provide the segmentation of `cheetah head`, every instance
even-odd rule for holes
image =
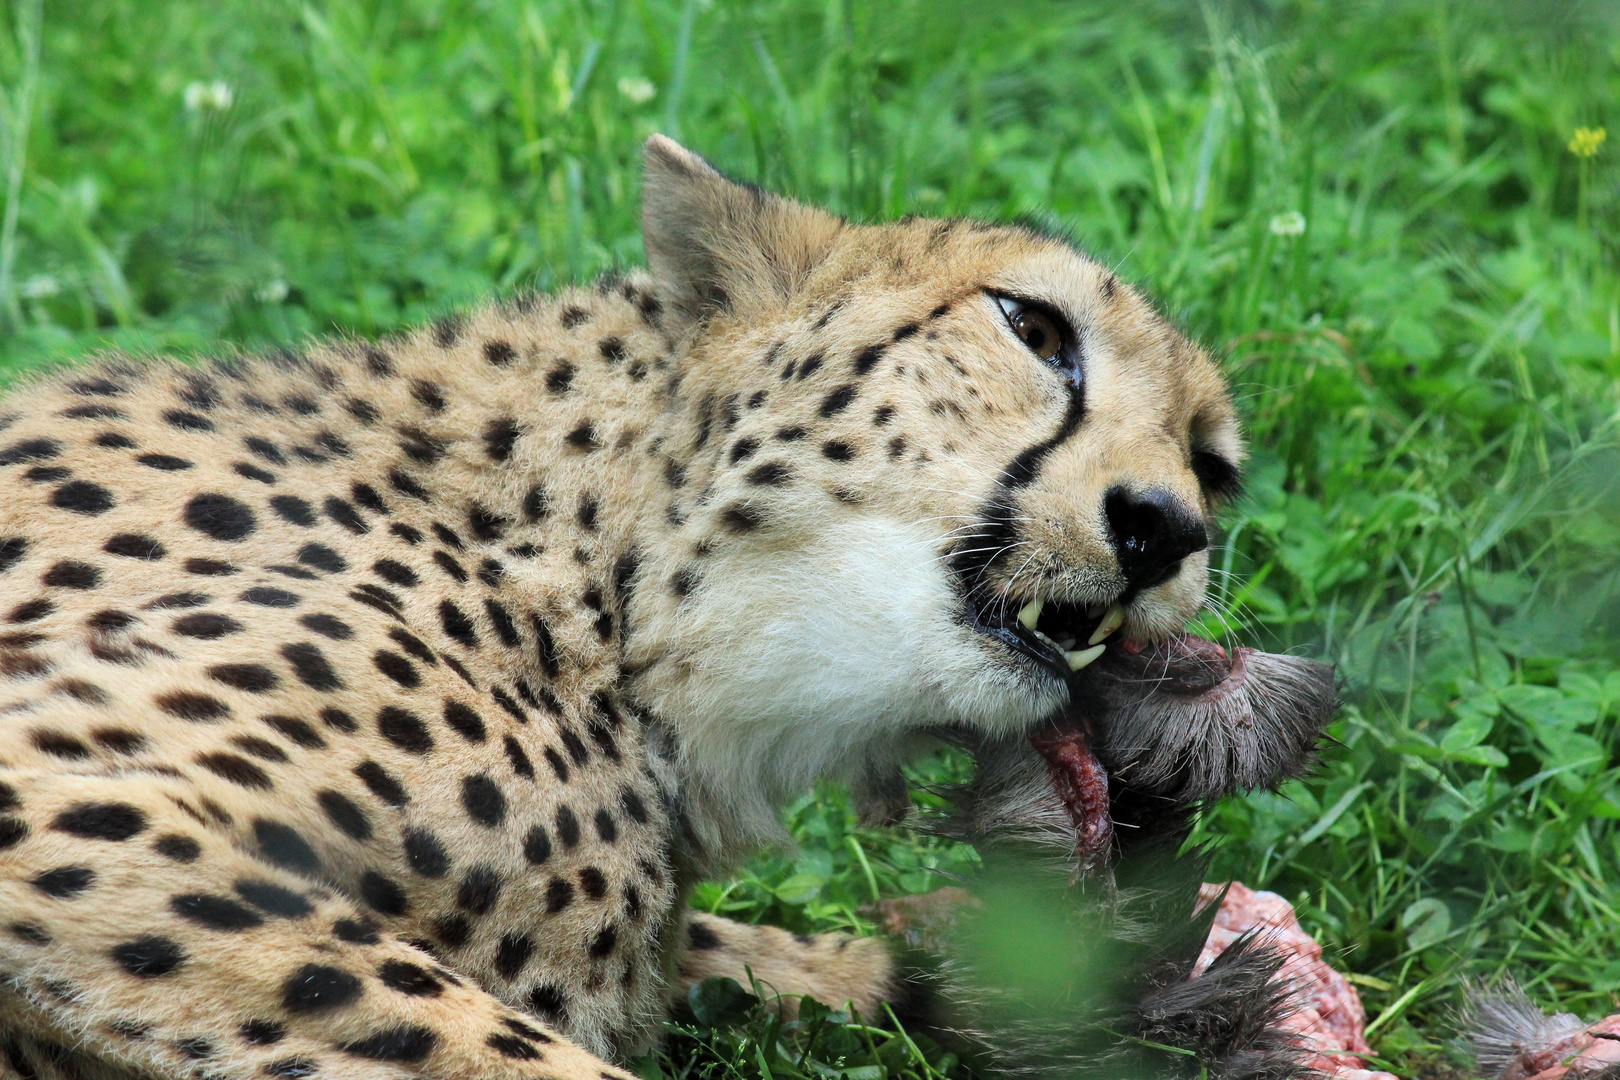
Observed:
[[[1066,241],[1022,228],[928,218],[862,226],[731,181],[676,144],[657,135],[647,143],[643,230],[649,265],[677,349],[668,452],[701,494],[640,574],[628,616],[634,691],[674,732],[686,784],[720,844],[771,836],[777,806],[824,776],[846,779],[867,797],[892,792],[900,764],[931,736],[947,729],[995,738],[1020,736],[1064,710],[1119,709],[1119,684],[1169,679],[1194,699],[1224,680],[1186,690],[1189,662],[1205,675],[1228,659],[1183,644],[1182,628],[1206,601],[1212,514],[1238,490],[1245,446],[1220,370],[1130,286]],[[1159,743],[1179,738],[1176,712],[1158,711]],[[1136,736],[1112,740],[1123,755],[1145,750]],[[1086,677],[1092,667],[1115,671],[1112,681]]]

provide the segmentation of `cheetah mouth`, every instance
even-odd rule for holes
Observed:
[[[1120,602],[1085,604],[1071,602],[990,598],[971,608],[975,630],[1029,660],[1046,673],[1062,681],[1068,681],[1103,655],[1116,631],[1125,623],[1125,609]]]

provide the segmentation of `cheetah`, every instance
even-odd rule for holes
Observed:
[[[0,1071],[11,1077],[458,1077],[629,1080],[620,1063],[648,1048],[677,990],[708,974],[733,974],[873,1012],[896,991],[894,961],[879,941],[792,935],[682,911],[684,888],[783,838],[778,808],[823,777],[848,782],[872,813],[891,813],[904,764],[946,730],[1016,745],[1048,776],[1024,738],[1110,663],[1176,665],[1180,628],[1204,601],[1211,513],[1237,490],[1244,447],[1219,370],[1133,288],[1065,242],[1027,229],[942,219],[863,226],[726,179],[700,157],[657,135],[645,146],[645,271],[493,304],[389,341],[348,340],[195,364],[108,358],[17,387],[0,407]],[[1136,728],[1179,764],[1153,782],[1188,776],[1181,728],[1149,717]],[[1142,746],[1116,744],[1112,761],[1143,759]],[[1267,673],[1250,663],[1246,685],[1262,693]]]

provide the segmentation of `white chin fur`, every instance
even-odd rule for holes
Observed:
[[[767,551],[752,545],[712,553],[703,584],[674,611],[660,612],[641,625],[632,617],[631,659],[654,662],[636,681],[636,695],[678,734],[682,790],[704,846],[721,845],[709,857],[746,855],[741,849],[781,838],[778,807],[825,777],[851,782],[893,770],[916,750],[918,729],[961,724],[989,734],[1024,729],[1063,704],[1065,689],[1016,658],[998,662],[985,639],[960,622],[960,601],[937,550],[938,538],[921,527],[856,513],[818,524],[809,543]]]

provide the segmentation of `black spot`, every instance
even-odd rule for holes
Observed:
[[[426,380],[417,379],[411,382],[411,394],[415,400],[434,413],[442,412],[446,406],[442,388],[436,384]]]
[[[435,919],[433,923],[433,931],[436,938],[448,948],[455,949],[463,946],[471,935],[472,927],[470,920],[464,914],[452,914]]]
[[[41,751],[56,757],[73,760],[89,758],[91,752],[82,741],[59,731],[45,730],[32,732],[30,740],[34,746]]]
[[[377,925],[369,916],[358,919],[340,919],[333,924],[333,933],[338,939],[352,944],[377,945],[381,940]]]
[[[666,460],[663,471],[664,481],[672,488],[679,488],[685,483],[686,471],[682,465],[672,459]]]
[[[758,466],[747,474],[746,478],[749,483],[757,485],[780,486],[786,483],[790,479],[791,473],[787,466],[781,463],[770,462]]]
[[[77,803],[62,811],[53,819],[52,828],[81,838],[119,842],[127,840],[143,832],[147,825],[147,815],[140,809],[127,803],[109,802],[105,803]]]
[[[79,589],[90,589],[95,587],[101,582],[102,572],[97,568],[84,562],[73,560],[62,560],[52,565],[42,577],[43,584],[49,587],[55,587]]]
[[[409,996],[439,996],[443,990],[443,984],[428,970],[416,964],[398,960],[387,960],[378,969],[378,978],[388,988]]]
[[[186,572],[202,576],[230,576],[239,572],[238,568],[229,563],[217,560],[202,558],[188,558],[183,565]]]
[[[758,512],[740,503],[729,504],[721,513],[720,520],[725,528],[734,533],[742,533],[756,530],[762,523],[762,517]]]
[[[184,609],[202,606],[210,602],[212,598],[205,593],[189,592],[169,593],[158,597],[143,606],[150,610],[165,610]]]
[[[474,504],[469,509],[468,522],[475,539],[482,541],[491,541],[499,539],[510,522],[508,519],[496,514],[481,506]]]
[[[764,390],[757,390],[747,400],[746,405],[750,410],[760,408],[767,398],[767,392]]]
[[[616,946],[617,942],[617,932],[616,927],[609,925],[593,936],[589,942],[587,952],[592,959],[601,959],[611,954]]]
[[[858,376],[866,376],[882,359],[887,345],[876,344],[865,347],[854,359],[854,373]]]
[[[547,884],[545,907],[547,913],[554,914],[566,908],[573,901],[574,889],[572,884],[562,878],[552,878]]]
[[[494,461],[503,462],[509,459],[521,431],[515,420],[508,418],[498,418],[488,424],[483,434],[486,455]]]
[[[371,908],[386,916],[395,917],[405,914],[409,907],[408,899],[403,889],[398,883],[374,870],[368,870],[361,877],[359,883],[359,892],[362,900]]]
[[[195,466],[192,461],[175,456],[157,453],[148,453],[137,456],[136,461],[142,465],[162,471],[182,471],[190,469]]]
[[[446,700],[443,714],[444,722],[470,743],[483,743],[488,735],[483,720],[474,710],[463,704],[452,700]]]
[[[81,480],[75,480],[64,484],[54,490],[50,502],[57,508],[88,515],[98,515],[113,507],[115,503],[111,492],[97,484]]]
[[[599,839],[606,843],[612,843],[616,841],[618,834],[617,825],[608,810],[604,808],[599,808],[594,816],[594,823]]]
[[[240,931],[262,926],[265,920],[256,912],[244,905],[229,898],[205,894],[184,894],[170,897],[170,909],[180,917],[209,929],[220,931]]]
[[[313,507],[304,499],[290,495],[279,495],[271,498],[270,503],[273,510],[286,521],[304,527],[312,527],[317,523]]]
[[[251,1045],[273,1045],[281,1041],[287,1034],[284,1026],[272,1020],[255,1019],[244,1023],[237,1031],[243,1041]]]
[[[503,885],[494,870],[486,866],[474,867],[467,873],[458,887],[456,902],[458,907],[475,915],[484,915],[493,909],[498,900]]]
[[[853,401],[858,393],[858,387],[854,384],[844,384],[828,394],[821,404],[818,410],[820,417],[827,418],[833,416],[845,410]]]
[[[606,878],[597,867],[586,867],[581,871],[579,876],[581,888],[589,900],[600,901],[606,896],[607,888]]]
[[[111,951],[112,958],[128,973],[139,978],[157,978],[170,974],[182,965],[188,959],[179,944],[169,938],[149,934],[116,946]]]
[[[326,746],[325,740],[311,725],[296,717],[280,715],[267,715],[260,718],[264,723],[299,746],[308,749],[320,749]]]
[[[137,445],[135,441],[122,434],[111,432],[104,432],[96,436],[94,440],[95,445],[105,448],[114,449],[134,449]]]
[[[259,664],[245,663],[213,665],[206,670],[209,676],[219,682],[237,689],[252,693],[267,693],[279,685],[279,677],[270,668]]]
[[[32,922],[13,922],[7,926],[8,932],[18,939],[28,944],[42,946],[50,943],[53,939],[43,926]]]
[[[319,860],[314,850],[301,834],[287,825],[258,817],[252,824],[254,836],[261,856],[270,863],[295,872],[310,875],[319,869]]]
[[[488,340],[483,347],[483,355],[488,362],[496,366],[506,366],[516,359],[517,353],[509,343],[503,340]]]
[[[353,635],[353,629],[348,625],[330,614],[317,613],[301,616],[298,621],[307,629],[333,640],[342,641],[349,640]]]
[[[502,644],[510,648],[517,648],[522,644],[514,622],[506,608],[493,598],[489,598],[485,600],[486,612]]]
[[[425,1027],[401,1025],[352,1042],[340,1044],[340,1048],[348,1054],[370,1060],[413,1063],[426,1059],[436,1047],[438,1040],[434,1032]]]
[[[336,791],[324,790],[317,793],[317,802],[329,820],[341,831],[357,841],[368,841],[372,835],[372,827],[368,817],[362,808],[346,796]]]
[[[379,650],[374,654],[373,662],[377,670],[399,685],[407,689],[413,689],[420,685],[420,675],[414,665],[402,655],[386,650]]]
[[[499,706],[514,719],[525,725],[528,721],[528,717],[517,703],[499,687],[492,687],[490,693]]]
[[[203,493],[194,496],[187,502],[183,515],[185,522],[192,528],[217,540],[226,541],[239,541],[252,533],[256,527],[256,520],[252,512],[246,505],[226,495],[214,493]]]
[[[831,460],[841,462],[848,461],[856,455],[852,446],[840,440],[827,440],[821,447],[822,455]]]
[[[551,985],[541,984],[533,988],[529,996],[529,1004],[536,1013],[560,1023],[567,1017],[567,1000],[562,990]]]
[[[903,435],[892,438],[887,445],[888,456],[892,459],[898,459],[904,454],[906,447],[906,440]]]
[[[462,330],[463,320],[459,315],[445,315],[434,322],[431,328],[434,342],[441,348],[448,349],[455,345],[459,338]]]
[[[556,812],[554,824],[558,837],[565,848],[570,849],[576,847],[580,839],[580,827],[577,819],[570,807],[566,805],[561,805]]]
[[[286,1011],[294,1015],[304,1015],[332,1011],[352,1004],[362,996],[363,988],[360,979],[346,971],[326,965],[307,963],[291,975],[283,984],[281,1004]]]
[[[165,556],[166,548],[153,537],[137,534],[122,533],[111,537],[104,544],[101,550],[114,555],[151,561],[159,560]],[[0,542],[0,571],[5,568],[3,545],[12,541]]]
[[[55,604],[44,597],[19,604],[10,611],[7,617],[7,621],[13,623],[23,623],[36,621],[52,613],[55,609]]]
[[[241,787],[256,790],[270,790],[274,786],[268,774],[256,764],[238,755],[224,752],[209,752],[196,755],[193,760],[199,765],[218,776]]]
[[[412,477],[397,469],[393,469],[389,475],[389,483],[392,488],[402,494],[421,501],[427,501],[430,497],[426,489],[422,487]],[[414,544],[416,540],[409,540]]]
[[[464,808],[475,823],[494,829],[504,822],[506,813],[506,799],[498,785],[486,774],[481,773],[465,777],[462,782],[461,799]]]
[[[323,503],[323,510],[333,522],[342,526],[356,535],[361,535],[369,532],[370,527],[350,503],[336,496],[328,496]]]
[[[240,898],[262,911],[275,917],[292,919],[305,917],[313,913],[314,907],[303,894],[262,879],[239,879],[233,883],[233,889]]]
[[[368,344],[362,347],[366,361],[367,369],[373,376],[380,378],[394,375],[394,369],[391,357],[385,352],[376,346]]]
[[[242,750],[263,760],[275,763],[288,763],[291,759],[281,747],[271,741],[254,735],[238,734],[231,737],[230,742]]]
[[[239,462],[232,465],[233,471],[246,478],[269,485],[276,483],[277,479],[276,475],[250,463]]]
[[[895,413],[895,409],[889,405],[883,405],[874,411],[872,422],[875,426],[884,426],[889,423]]]
[[[397,807],[404,806],[409,800],[405,789],[397,779],[380,765],[372,761],[366,761],[355,767],[352,771],[367,787],[376,796],[386,804]]]
[[[638,794],[633,789],[626,787],[621,796],[621,803],[627,815],[635,822],[639,824],[644,824],[649,820],[645,804]]]
[[[319,1073],[319,1063],[311,1058],[294,1056],[278,1059],[265,1065],[262,1070],[266,1075],[283,1080],[304,1080]]]
[[[504,738],[504,748],[511,764],[516,774],[532,780],[535,776],[533,765],[522,747],[513,736],[507,734]]]
[[[544,751],[544,756],[559,782],[568,783],[570,776],[570,770],[568,764],[554,748],[546,747]]]
[[[379,514],[385,514],[389,512],[388,506],[374,488],[368,484],[356,481],[351,487],[351,497],[363,507]]]
[[[414,754],[425,754],[433,748],[433,740],[424,723],[413,713],[395,706],[386,706],[378,714],[377,724],[379,732],[390,742],[402,749]],[[379,657],[383,655],[394,656],[395,654],[379,653]],[[395,656],[401,663],[406,663],[403,659]],[[411,668],[413,679],[416,669]]]
[[[49,466],[33,466],[24,473],[25,480],[36,483],[53,482],[68,479],[72,474],[71,470],[65,467]]]
[[[536,824],[530,828],[525,837],[524,846],[524,855],[527,861],[534,865],[544,864],[550,857],[552,849],[550,839],[546,831],[542,825]]]
[[[60,454],[62,447],[59,441],[48,438],[38,438],[20,442],[0,452],[0,466],[7,466],[15,464],[54,459]]]
[[[344,684],[320,649],[310,641],[283,645],[279,651],[291,666],[301,682],[315,690],[326,692],[342,689]]]
[[[600,444],[594,425],[591,421],[585,421],[569,432],[564,441],[573,449],[584,452],[591,452],[600,448]]]
[[[575,373],[575,367],[571,364],[564,362],[549,372],[546,378],[546,386],[548,391],[554,394],[566,393],[569,389]]]
[[[327,726],[336,730],[351,734],[359,730],[358,724],[346,711],[333,707],[324,707],[318,714],[321,719]]]
[[[403,848],[408,863],[416,873],[429,878],[442,878],[449,870],[451,861],[445,848],[435,835],[426,829],[413,827],[405,830],[403,836]]]
[[[217,698],[194,692],[176,691],[154,698],[155,704],[163,711],[178,718],[195,722],[212,722],[230,715],[229,707]]]
[[[673,594],[679,597],[688,596],[697,586],[700,582],[700,576],[694,567],[684,567],[677,571],[670,579],[670,588]]]
[[[100,745],[117,753],[132,755],[142,752],[147,746],[146,738],[136,732],[117,728],[101,728],[91,732],[92,738]]]
[[[367,426],[372,425],[380,416],[378,409],[367,400],[355,398],[349,398],[344,403],[344,409],[357,420]]]
[[[29,545],[27,540],[22,537],[8,537],[0,541],[0,573],[7,571],[20,561],[25,554]]]
[[[688,946],[694,950],[709,951],[721,948],[723,943],[720,937],[707,925],[696,920],[688,924],[687,932]]]
[[[30,883],[35,889],[48,896],[59,899],[69,899],[83,892],[94,883],[96,876],[93,870],[84,866],[67,866],[44,871],[30,879]]]
[[[166,834],[157,838],[153,843],[153,849],[163,856],[182,863],[192,863],[200,856],[201,846],[195,839],[179,834]]]
[[[469,580],[466,572],[456,560],[445,551],[440,550],[434,553],[433,560],[439,567],[460,584],[464,584]]]
[[[542,1056],[540,1051],[528,1043],[514,1036],[497,1032],[488,1036],[485,1044],[505,1057],[516,1060],[535,1060]]]
[[[896,329],[892,337],[893,343],[898,343],[916,334],[919,330],[919,326],[914,323],[906,324]]]

